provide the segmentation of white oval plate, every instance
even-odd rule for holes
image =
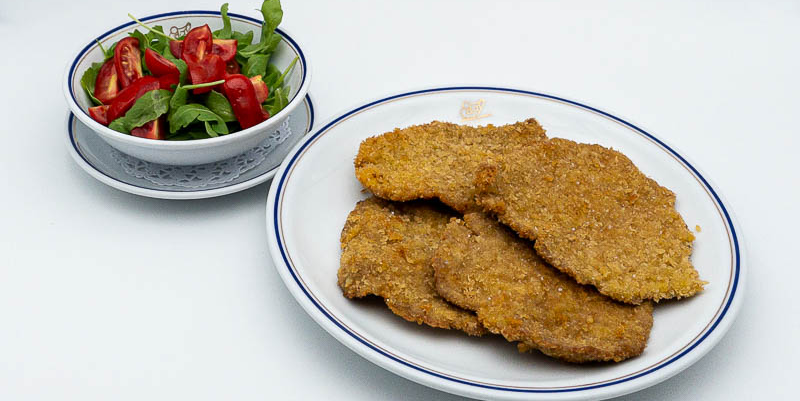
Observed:
[[[77,164],[93,177],[110,186],[129,193],[155,198],[168,199],[198,199],[216,197],[241,191],[267,181],[275,175],[278,167],[285,157],[302,138],[311,131],[314,123],[314,107],[310,96],[306,95],[301,106],[292,111],[287,119],[290,135],[281,143],[264,155],[264,160],[231,180],[202,186],[192,186],[186,187],[152,182],[144,177],[135,175],[125,169],[114,156],[120,152],[111,146],[71,113],[67,116],[66,144],[71,155]],[[228,161],[228,159],[205,166],[214,166]],[[186,170],[194,166],[175,166]],[[131,156],[126,156],[130,160],[138,160]]]
[[[326,331],[363,357],[397,374],[430,387],[470,397],[493,399],[601,399],[633,392],[665,380],[698,360],[718,342],[732,323],[741,304],[745,275],[743,251],[733,220],[717,192],[693,165],[662,141],[630,123],[592,107],[550,95],[514,89],[483,87],[449,87],[422,90],[391,96],[362,105],[331,120],[295,147],[280,167],[267,199],[267,220],[269,247],[277,269],[293,296]],[[643,355],[620,363],[576,365],[559,362],[539,354],[522,354],[498,335],[475,339],[459,333],[416,325],[393,315],[382,303],[351,301],[342,296],[336,277],[340,257],[339,236],[347,216],[358,200],[368,197],[354,175],[353,161],[361,140],[396,128],[438,120],[475,125],[510,123],[535,116],[551,137],[561,137],[615,148],[630,157],[643,172],[677,193],[677,208],[691,229],[698,226],[692,259],[702,278],[711,282],[701,294],[679,302],[663,302],[656,307],[652,333]]]

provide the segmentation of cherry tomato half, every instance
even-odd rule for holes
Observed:
[[[226,62],[233,60],[236,54],[238,41],[234,39],[212,39],[212,48],[211,53],[219,56]]]
[[[175,64],[165,58],[157,52],[149,48],[145,49],[145,62],[148,69],[154,76],[158,77],[166,75],[179,75],[180,73]]]
[[[170,74],[168,75],[163,75],[158,78],[160,88],[165,90],[174,91],[173,86],[177,86],[179,83],[179,74]]]
[[[175,40],[171,40],[169,43],[169,47],[170,51],[175,58],[182,59],[182,54],[183,42],[181,41]]]
[[[95,83],[94,96],[104,104],[108,104],[116,97],[119,90],[119,84],[116,70],[113,59],[110,59],[103,64],[98,73]]]
[[[160,88],[159,80],[151,76],[146,76],[134,81],[131,85],[120,91],[107,111],[107,119],[109,123],[125,114],[133,105],[138,98],[148,91],[155,90]]]
[[[187,62],[197,62],[203,60],[207,54],[211,52],[212,44],[212,33],[207,24],[190,30],[183,42],[183,46],[181,54],[183,60]]]
[[[238,41],[234,39],[212,39],[211,53],[216,54],[223,58],[224,61],[228,62],[234,59],[237,49]],[[182,57],[184,42],[177,40],[172,40],[169,44],[170,53],[177,58],[182,59]]]
[[[235,74],[239,74],[240,72],[240,67],[239,63],[235,60],[231,60],[226,63],[225,72],[225,78],[226,78],[230,75]]]
[[[140,127],[133,128],[131,131],[131,135],[133,136],[151,139],[160,140],[166,139],[165,118],[162,116],[146,123]]]
[[[249,78],[240,74],[236,74],[228,77],[223,85],[223,90],[231,105],[235,115],[242,129],[246,129],[262,122],[268,118],[268,114],[265,113],[257,99],[253,85]]]
[[[107,126],[109,123],[107,119],[107,111],[110,106],[108,105],[104,105],[100,106],[95,106],[88,109],[90,115],[93,119],[102,124]]]
[[[114,62],[118,77],[122,89],[128,86],[134,81],[142,77],[143,75],[141,63],[141,53],[139,47],[139,40],[133,37],[128,37],[119,41],[115,49]]]
[[[249,79],[253,85],[255,92],[257,100],[260,104],[264,102],[268,98],[269,90],[267,85],[262,79],[261,75],[257,75]]]
[[[223,79],[225,78],[225,72],[226,64],[219,56],[212,54],[207,54],[204,59],[198,62],[187,62],[188,69],[192,84],[197,84],[211,82]],[[193,94],[199,94],[211,91],[214,87],[205,87],[203,88],[197,88],[193,90]],[[183,55],[187,55],[185,51]]]

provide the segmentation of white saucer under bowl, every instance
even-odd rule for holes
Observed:
[[[295,109],[281,126],[258,146],[238,156],[218,162],[194,166],[177,166],[161,165],[141,160],[116,150],[98,136],[70,112],[67,119],[67,147],[74,160],[89,174],[103,183],[126,192],[149,197],[167,199],[201,199],[231,194],[265,182],[274,176],[278,167],[289,152],[312,128],[314,123],[314,108],[310,96],[306,95],[302,106]]]

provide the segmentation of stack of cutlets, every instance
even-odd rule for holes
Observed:
[[[625,155],[607,148],[548,137],[535,119],[502,126],[471,127],[438,122],[398,129],[363,141],[355,161],[356,177],[374,196],[358,203],[348,217],[341,236],[342,252],[337,282],[347,298],[380,295],[392,311],[407,320],[434,327],[461,330],[471,335],[498,334],[517,344],[520,351],[536,350],[568,362],[619,361],[642,354],[651,330],[653,301],[693,296],[704,287],[690,261],[693,237],[675,208],[675,194],[641,173]]]

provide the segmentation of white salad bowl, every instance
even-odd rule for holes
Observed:
[[[91,39],[77,54],[67,67],[63,87],[67,102],[74,115],[111,146],[124,153],[146,161],[169,165],[196,165],[209,163],[233,157],[255,147],[273,133],[303,101],[309,89],[310,73],[307,58],[297,43],[282,27],[274,31],[283,38],[269,61],[283,72],[297,56],[298,60],[283,82],[290,88],[288,105],[278,113],[260,124],[244,130],[214,138],[180,141],[155,140],[136,137],[115,131],[93,120],[87,112],[92,103],[80,83],[82,75],[94,62],[103,62],[104,56],[98,42],[106,49],[136,29],[146,30],[134,22],[130,21]],[[220,11],[198,11],[194,10],[164,13],[145,17],[140,20],[150,26],[161,25],[166,33],[174,38],[186,34],[191,28],[208,24],[212,31],[223,27]],[[248,16],[228,12],[233,30],[243,32],[254,31],[254,41],[259,40],[262,21]]]

